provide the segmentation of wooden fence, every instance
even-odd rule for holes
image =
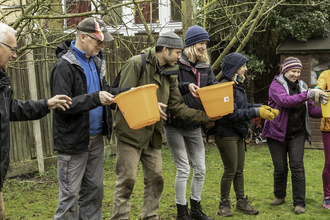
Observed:
[[[42,166],[48,167],[57,159],[53,157],[55,153],[53,149],[52,124],[52,114],[49,114],[38,121],[11,122],[11,135],[10,164],[7,177],[15,176],[40,170]],[[13,68],[8,68],[7,71],[11,80],[15,99],[25,100],[36,99],[46,99],[51,98],[49,84],[49,80],[52,68],[57,59],[55,53],[55,49],[47,48],[34,49],[32,53],[22,56]],[[132,56],[138,54],[144,49],[153,45],[146,35],[138,35],[133,37],[119,36],[115,36],[115,41],[107,42],[104,48],[106,56],[106,76],[108,83],[113,82],[123,63]],[[18,44],[19,47],[25,44],[22,40]],[[57,37],[54,37],[48,41],[50,42]]]

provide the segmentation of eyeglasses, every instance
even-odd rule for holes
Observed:
[[[86,35],[95,40],[96,40],[98,45],[100,45],[104,42],[100,40],[94,37],[93,37],[90,35],[86,33],[84,34]]]
[[[15,54],[17,52],[18,48],[14,48],[2,42],[0,42],[2,44],[10,48],[13,53]]]

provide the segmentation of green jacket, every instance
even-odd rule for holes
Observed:
[[[189,108],[184,103],[181,94],[178,88],[177,76],[179,71],[178,65],[171,67],[167,65],[161,74],[157,68],[158,64],[158,60],[156,56],[155,47],[144,49],[142,52],[146,54],[146,69],[140,80],[140,72],[142,64],[142,59],[140,55],[134,56],[127,61],[123,66],[121,70],[121,77],[119,87],[135,87],[150,84],[155,84],[158,86],[157,93],[158,102],[167,104],[173,114],[183,119],[198,123],[204,123],[209,122],[209,119],[205,112]],[[147,149],[149,146],[156,149],[160,149],[162,144],[163,121],[161,120],[154,124],[137,130],[131,129],[128,125],[118,107],[115,114],[114,130],[117,138],[138,148]]]

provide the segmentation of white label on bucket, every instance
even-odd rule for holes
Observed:
[[[122,111],[123,116],[125,116],[125,111]]]
[[[224,97],[224,102],[229,102],[229,97],[227,96],[228,97]]]

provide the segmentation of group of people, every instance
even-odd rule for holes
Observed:
[[[248,120],[257,117],[266,119],[263,134],[267,139],[274,166],[274,199],[271,205],[279,205],[285,202],[287,178],[287,155],[289,153],[295,211],[298,215],[304,212],[305,202],[305,181],[303,161],[304,143],[306,138],[310,142],[311,134],[309,116],[318,118],[322,117],[320,108],[314,106],[314,102],[328,103],[329,97],[323,90],[330,88],[330,72],[320,76],[317,89],[308,89],[305,83],[299,79],[302,66],[299,59],[291,57],[284,61],[281,72],[270,85],[268,105],[248,103],[244,87],[248,58],[236,52],[228,54],[224,59],[222,65],[222,80],[218,81],[211,68],[207,48],[209,33],[197,24],[187,30],[184,42],[175,32],[168,32],[160,36],[155,47],[145,49],[140,53],[145,54],[146,61],[144,74],[140,74],[144,62],[142,56],[136,55],[127,60],[121,70],[121,77],[118,87],[109,86],[105,79],[105,66],[104,43],[113,40],[102,20],[92,17],[85,19],[78,24],[76,39],[66,41],[55,50],[58,59],[53,68],[50,79],[51,99],[34,101],[13,100],[9,77],[5,71],[10,60],[16,58],[17,45],[14,30],[5,24],[0,23],[0,94],[0,101],[6,105],[0,105],[1,133],[0,143],[1,153],[0,220],[4,218],[4,210],[1,192],[9,162],[9,121],[22,120],[34,120],[43,117],[53,109],[53,128],[54,148],[57,152],[57,176],[59,184],[59,200],[54,219],[76,219],[97,220],[102,219],[103,177],[103,164],[104,148],[102,135],[111,138],[113,127],[117,145],[116,164],[116,183],[114,194],[112,220],[129,219],[131,206],[130,201],[137,175],[138,164],[141,160],[144,174],[144,192],[141,219],[159,219],[158,212],[164,184],[161,153],[163,130],[177,170],[175,185],[175,200],[177,207],[177,220],[213,220],[202,210],[201,200],[206,171],[205,160],[205,151],[200,124],[216,121],[215,141],[223,161],[224,169],[220,185],[219,215],[228,217],[233,215],[229,193],[233,182],[236,199],[236,210],[249,215],[256,215],[260,211],[250,206],[244,188],[245,137],[248,131]],[[157,96],[161,120],[155,124],[136,130],[130,128],[117,106],[113,117],[110,105],[114,103],[115,95],[133,88],[152,83],[158,85]],[[203,87],[233,80],[234,100],[234,112],[216,119],[210,119],[205,112],[196,90]],[[323,207],[330,209],[330,157],[326,157],[323,175],[325,196]],[[322,119],[325,153],[330,151],[329,119]],[[187,183],[190,172],[190,160],[193,168],[190,195],[190,213],[186,197]]]

